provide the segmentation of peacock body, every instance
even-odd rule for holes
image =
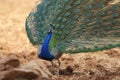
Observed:
[[[120,0],[114,1],[116,0],[42,0],[30,13],[26,20],[26,30],[28,37],[30,41],[33,45],[41,45],[38,49],[39,57],[48,60],[46,59],[51,60],[55,58],[56,56],[60,55],[65,52],[70,53],[74,53],[87,52],[104,50],[109,49],[120,46]],[[44,46],[44,50],[43,52],[43,48]],[[41,55],[42,57],[39,56]]]

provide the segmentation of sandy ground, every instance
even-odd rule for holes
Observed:
[[[36,58],[36,48],[31,45],[27,37],[25,30],[25,20],[27,16],[33,7],[34,7],[37,0],[0,0],[0,58],[3,58],[9,55],[16,55],[20,57],[22,63],[26,62],[31,59]],[[116,48],[111,50],[106,51],[102,51],[91,53],[83,53],[71,55],[67,54],[64,54],[61,59],[62,63],[61,68],[64,69],[67,67],[72,67],[73,69],[73,73],[69,74],[65,73],[66,72],[61,72],[62,75],[60,75],[60,80],[120,80],[120,48]],[[32,54],[35,56],[30,56],[30,54]],[[22,57],[24,56],[27,56],[27,58]]]

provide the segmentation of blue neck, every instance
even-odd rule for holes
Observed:
[[[52,32],[49,32],[42,46],[41,51],[38,55],[39,58],[46,60],[50,60],[50,61],[54,59],[54,57],[50,54],[49,49],[49,43],[51,39],[52,35]]]

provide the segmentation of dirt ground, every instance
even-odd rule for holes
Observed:
[[[26,63],[30,60],[33,59],[37,59],[36,52],[36,48],[32,46],[29,41],[26,34],[25,27],[25,20],[27,16],[31,10],[35,5],[37,0],[0,0],[0,59],[6,57],[6,56],[15,55],[19,57],[21,62],[21,64]],[[58,79],[59,80],[120,80],[120,48],[115,48],[110,50],[104,51],[85,53],[75,54],[69,55],[71,54],[64,54],[61,58],[61,63],[62,61],[61,68],[62,69],[63,69],[60,73],[61,74]],[[74,71],[70,73],[64,72],[64,68],[65,69],[69,71],[73,71],[72,70]],[[49,65],[48,63],[48,67],[49,69]]]

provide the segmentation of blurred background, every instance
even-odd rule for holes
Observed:
[[[19,58],[21,63],[25,63],[31,61],[29,60],[37,59],[38,61],[36,54],[36,49],[29,41],[26,34],[25,27],[25,22],[26,18],[32,9],[33,8],[34,8],[38,0],[0,0],[0,60],[1,60],[8,56],[13,55],[17,56],[17,58]],[[76,73],[71,73],[71,75],[65,75],[68,73],[63,71],[62,76],[61,74],[61,79],[58,78],[53,80],[69,80],[71,77],[71,80],[111,80],[120,80],[120,48],[115,48],[110,50],[104,51],[93,52],[87,53],[82,53],[73,55],[65,54],[61,57],[62,65],[61,63],[61,68],[63,69],[67,69],[67,66],[71,71],[71,69]],[[45,64],[49,66],[52,65],[48,62],[47,64],[47,61],[44,61]],[[32,80],[30,79],[24,79],[27,80]],[[0,75],[1,77],[1,73],[0,71]],[[5,79],[3,80],[7,80],[9,79]],[[48,80],[50,79],[46,79],[44,80]],[[42,79],[37,79],[40,80]],[[33,62],[35,62],[34,60]],[[1,63],[0,65],[1,67]],[[47,68],[49,68],[48,66]],[[0,70],[1,72],[1,68]]]
[[[0,55],[6,55],[1,53],[4,52],[13,52],[13,53],[22,51],[30,49],[28,50],[32,50],[29,48],[31,48],[31,44],[29,44],[29,41],[26,35],[25,27],[25,23],[26,17],[27,17],[29,13],[35,5],[35,4],[37,0],[0,0]]]

